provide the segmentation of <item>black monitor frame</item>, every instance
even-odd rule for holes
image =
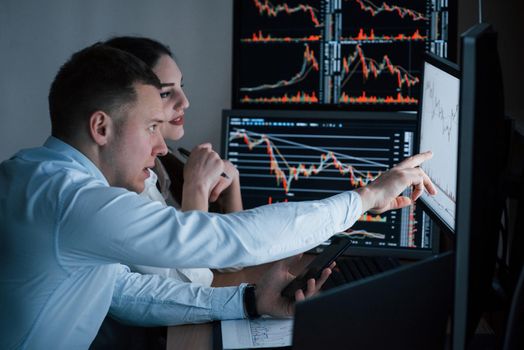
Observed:
[[[227,159],[226,150],[226,146],[228,135],[228,117],[292,117],[317,118],[321,115],[328,114],[330,118],[337,118],[347,120],[357,120],[365,121],[369,120],[398,122],[412,125],[416,132],[416,122],[417,118],[416,113],[406,112],[354,112],[332,111],[300,111],[278,110],[251,110],[241,109],[239,110],[223,110],[222,115],[222,127],[221,154],[224,159]],[[415,260],[427,258],[439,252],[439,237],[432,229],[431,236],[431,249],[418,249],[397,247],[385,248],[358,246],[352,246],[345,252],[350,255],[354,255],[375,256],[382,255]]]
[[[459,158],[457,192],[455,289],[452,340],[452,348],[458,350],[465,349],[472,338],[482,315],[486,311],[489,304],[497,258],[499,232],[504,202],[504,174],[507,164],[509,129],[504,113],[504,101],[501,66],[497,48],[497,34],[489,24],[483,23],[471,28],[462,35],[462,58],[461,63],[462,73],[460,99]]]
[[[442,58],[430,53],[426,53],[425,62],[426,62],[448,74],[456,78],[461,79],[461,73],[458,65],[446,59]],[[422,197],[419,201],[424,210],[431,218],[441,231],[449,235],[454,233],[454,229],[449,226],[442,218],[427,205]],[[426,151],[420,149],[421,131],[422,123],[421,123],[423,103],[423,92],[422,90],[420,99],[418,116],[419,114],[417,133],[416,137],[417,153],[421,151]],[[421,87],[424,87],[424,75],[421,80]],[[460,119],[460,110],[459,112],[459,121]],[[457,171],[458,169],[458,163],[457,165]]]

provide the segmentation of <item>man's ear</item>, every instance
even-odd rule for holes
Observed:
[[[95,111],[91,116],[89,122],[89,131],[92,138],[98,145],[102,146],[106,144],[113,131],[114,125],[113,121],[109,115],[102,111]]]

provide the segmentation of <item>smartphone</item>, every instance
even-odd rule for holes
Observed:
[[[282,290],[281,295],[294,300],[295,291],[299,289],[299,288],[305,290],[307,286],[307,281],[312,278],[317,279],[320,277],[323,270],[328,267],[350,246],[351,242],[350,238],[345,235],[343,236],[334,236],[331,240],[331,244],[324,249],[323,252],[316,256],[314,260],[292,281]]]

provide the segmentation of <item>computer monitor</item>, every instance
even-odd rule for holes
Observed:
[[[367,184],[377,176],[413,153],[415,145],[416,113],[385,112],[381,113],[326,111],[224,110],[223,115],[223,157],[231,161],[239,169],[244,207],[249,208],[278,202],[311,200],[320,199]],[[415,259],[432,255],[438,248],[437,236],[431,233],[429,218],[423,214],[418,204],[406,208],[385,213],[380,215],[364,214],[352,228],[351,234],[353,243],[347,253],[358,255],[384,255]]]
[[[458,66],[451,62],[431,54],[427,54],[424,64],[421,99],[419,114],[419,126],[418,139],[419,151],[432,150],[433,158],[420,166],[428,175],[437,188],[437,194],[433,196],[424,193],[420,199],[424,209],[432,218],[437,225],[442,229],[454,232],[456,203],[456,190],[458,159],[459,98],[460,92],[460,74]]]
[[[296,304],[293,334],[293,349],[364,349],[443,350],[447,325],[453,297],[453,255],[451,251],[438,255],[329,290]]]
[[[476,329],[482,314],[486,310],[489,300],[496,263],[497,247],[502,210],[504,203],[502,187],[504,171],[507,165],[508,143],[507,124],[505,120],[502,76],[497,47],[497,34],[489,24],[479,24],[466,31],[461,38],[461,76],[458,166],[456,231],[456,256],[454,310],[452,340],[453,350],[465,349]]]
[[[363,110],[417,110],[421,72],[425,51],[430,51],[442,57],[455,57],[455,44],[457,0],[384,1],[372,0],[234,0],[233,77],[232,108],[324,109]]]

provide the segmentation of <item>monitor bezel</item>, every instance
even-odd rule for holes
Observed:
[[[226,160],[226,155],[228,127],[228,118],[245,116],[254,117],[293,117],[318,118],[320,114],[329,114],[330,118],[361,121],[369,120],[389,122],[397,122],[413,126],[415,131],[417,130],[417,114],[413,112],[399,111],[401,112],[377,112],[355,111],[312,111],[268,110],[234,109],[224,109],[222,112],[222,122],[220,152],[222,158]],[[369,256],[389,256],[403,259],[416,260],[427,258],[436,254],[439,252],[440,237],[431,226],[431,249],[391,248],[350,246],[344,255]],[[414,136],[415,143],[414,152],[416,148],[416,135]],[[422,204],[418,200],[417,205]]]
[[[461,80],[461,72],[458,65],[446,59],[440,57],[431,53],[427,52],[425,56],[423,71],[425,68],[425,63],[427,63],[458,79]],[[447,234],[454,234],[455,230],[446,223],[442,218],[442,217],[432,210],[425,200],[421,196],[420,203],[423,209],[438,226],[441,230]],[[423,91],[421,90],[417,122],[416,145],[416,153],[420,153],[421,129],[422,125],[421,120],[423,104]],[[421,79],[421,87],[424,87],[424,74]],[[460,109],[459,111],[459,124],[460,122]],[[458,170],[458,162],[457,164],[457,172]],[[460,95],[459,97],[459,104],[460,102]]]
[[[492,296],[497,263],[497,253],[500,248],[500,223],[506,200],[505,179],[508,164],[510,123],[505,115],[502,68],[498,48],[498,34],[489,23],[479,23],[469,29],[461,35],[462,49],[461,57],[462,71],[460,106],[462,115],[459,130],[459,174],[458,179],[455,254],[455,285],[454,308],[451,331],[452,349],[465,349],[472,342],[475,332],[484,312],[488,311]],[[484,186],[489,180],[491,185]]]

